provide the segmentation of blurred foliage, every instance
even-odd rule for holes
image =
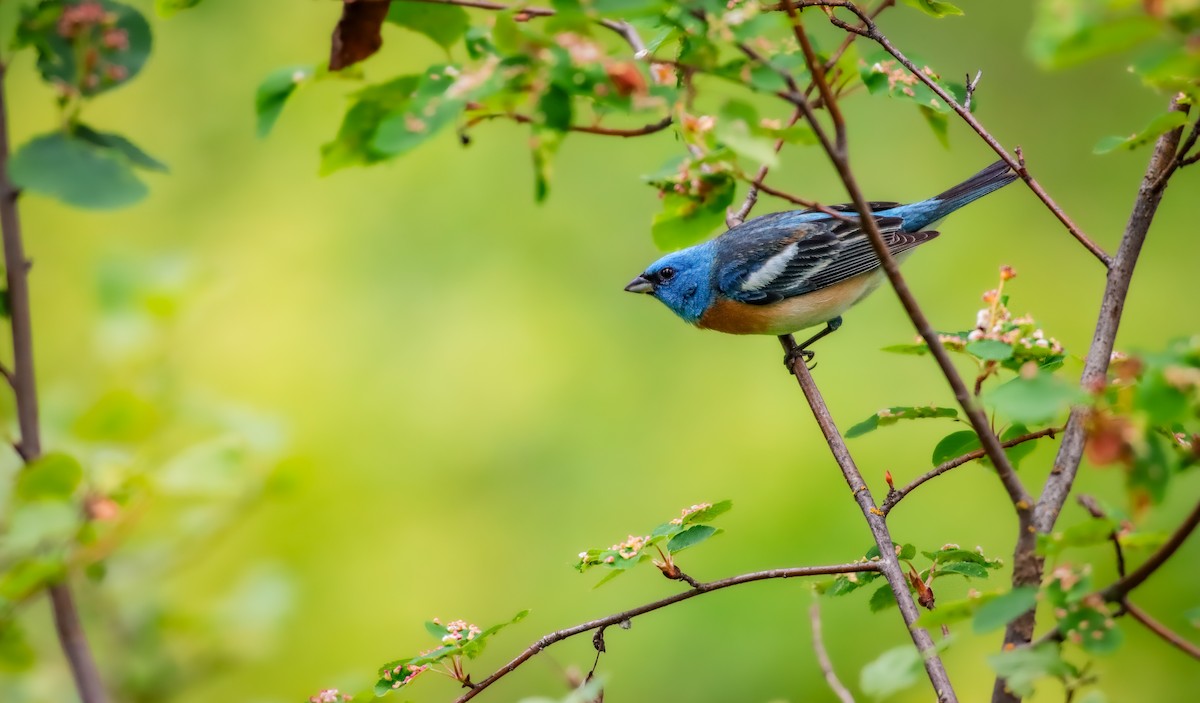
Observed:
[[[14,134],[19,135],[8,174],[27,193],[90,209],[114,209],[151,197],[146,172],[165,172],[126,132],[170,155],[180,185],[164,185],[142,214],[90,220],[49,210],[35,199],[24,209],[37,270],[47,454],[24,469],[11,453],[3,459],[3,536],[0,538],[0,699],[22,702],[64,699],[69,683],[36,596],[49,583],[76,572],[94,646],[115,699],[132,701],[207,700],[232,695],[291,701],[327,677],[369,686],[362,663],[401,645],[390,626],[420,620],[429,608],[544,604],[557,627],[581,609],[552,575],[548,547],[677,503],[681,492],[729,491],[766,507],[741,524],[750,547],[736,557],[695,556],[705,570],[756,569],[763,560],[844,560],[862,526],[828,498],[842,488],[817,437],[791,433],[798,398],[710,337],[704,350],[656,323],[613,316],[609,270],[641,259],[638,236],[590,237],[594,227],[649,232],[660,249],[677,248],[705,238],[725,222],[726,209],[766,165],[823,197],[837,194],[811,173],[813,133],[772,100],[805,65],[786,16],[749,2],[553,2],[554,17],[397,1],[373,19],[331,2],[287,13],[295,36],[268,36],[284,5],[154,0],[161,18],[196,7],[169,25],[151,24],[149,0],[0,1],[0,26],[13,47]],[[1081,392],[1072,383],[1078,364],[1031,316],[1013,317],[1001,281],[970,331],[947,333],[942,343],[973,370],[1006,440],[1056,424],[1071,403],[1092,402],[1091,465],[1121,467],[1126,500],[1110,487],[1107,518],[1085,520],[1042,538],[1039,549],[1054,563],[1041,588],[978,592],[971,586],[1003,565],[974,549],[918,550],[953,531],[1008,548],[987,476],[965,493],[918,497],[935,508],[893,523],[924,622],[939,626],[971,619],[977,643],[964,632],[943,640],[944,654],[966,692],[991,689],[982,655],[993,650],[995,629],[1040,604],[1068,642],[991,655],[987,660],[1020,693],[1171,696],[1195,669],[1123,646],[1120,667],[1089,658],[1116,650],[1124,637],[1107,605],[1093,596],[1115,535],[1130,550],[1154,548],[1171,522],[1171,496],[1196,492],[1200,357],[1195,336],[1160,351],[1120,357],[1106,386]],[[962,101],[965,87],[942,79],[934,65],[997,66],[984,86],[988,117],[1035,142],[1090,226],[1117,231],[1130,185],[1098,185],[1077,165],[1087,150],[1115,155],[1147,144],[1196,118],[1161,110],[1167,95],[1200,96],[1200,3],[1193,0],[1041,0],[1029,19],[1021,11],[910,0],[893,15],[918,67]],[[924,84],[870,44],[842,46],[840,33],[813,30],[839,98],[858,93],[891,100],[846,100],[856,151],[880,174],[874,186],[946,172],[934,145],[971,140]],[[752,622],[779,627],[778,605],[711,607],[703,642],[664,650],[649,631],[621,643],[639,659],[606,654],[615,688],[649,696],[757,700],[777,695],[779,658],[796,664],[791,646],[764,653]],[[1061,296],[1064,279],[1077,288],[1092,269],[1065,270],[1045,232],[1001,236],[921,272],[947,302],[997,262],[1023,256],[1042,276],[1028,297],[1075,348],[1086,345],[1091,303]],[[894,359],[856,349],[822,370],[847,413],[911,397],[914,405],[892,406],[853,428],[856,437],[901,419],[958,421],[932,375],[897,378]],[[859,689],[876,698],[920,695],[921,661],[904,634],[861,647],[861,638],[838,633],[834,656],[861,668]],[[366,696],[389,692],[428,664],[466,681],[465,662],[502,626],[432,625],[443,646],[389,665]],[[721,505],[686,514],[633,545],[587,551],[580,568],[610,568],[609,577],[649,558],[642,549],[662,542],[665,571],[674,554],[718,532],[706,523]],[[1163,339],[1195,332],[1160,302],[1179,293],[1171,275],[1140,275],[1128,326],[1138,345],[1161,350]],[[564,202],[526,211],[510,182],[515,154],[502,145],[458,160],[445,147],[482,141],[483,125],[508,119],[526,128],[535,200]],[[979,447],[971,432],[863,440],[863,464],[889,466],[934,444],[936,465]],[[759,645],[762,661],[731,677],[660,677],[637,664],[653,652],[660,671],[691,669],[719,646]],[[1167,209],[1155,234],[1177,248],[1167,260],[1142,265],[1176,275],[1196,245],[1185,235],[1190,218]],[[347,56],[382,52],[365,63],[334,71],[295,58],[323,55],[333,15]],[[634,158],[576,143],[581,131],[610,137],[667,135]],[[205,388],[206,381],[304,424],[295,459],[283,425]],[[288,104],[321,105],[352,84],[337,130],[296,106],[296,125],[278,120]],[[412,169],[314,185],[291,171],[323,174],[403,159]],[[1087,70],[1082,86],[1026,71],[1010,51],[1018,31],[1041,68]],[[658,193],[659,209],[618,206],[636,196],[616,185],[666,162],[645,180]],[[1195,604],[1183,578],[1159,587],[1173,621]],[[900,313],[874,315],[881,329],[857,340],[870,349],[901,334]],[[994,234],[1052,227],[1008,211],[996,223],[975,223]],[[1008,449],[1025,473],[1049,470],[1031,442]],[[818,588],[839,596],[871,583],[873,572],[840,577]],[[297,492],[255,526],[252,512],[301,477]],[[1114,78],[1124,64],[1154,93],[1141,101]],[[288,132],[256,150],[234,136]],[[1094,110],[1100,94],[1123,91],[1119,109]],[[894,604],[886,586],[876,587],[865,610]],[[860,612],[839,614],[846,623],[882,630]],[[332,134],[315,162],[294,156]],[[626,30],[646,37],[646,55],[626,45]],[[951,301],[934,307],[944,320],[966,311]],[[801,690],[818,690],[820,673],[810,665]],[[88,238],[80,229],[110,230],[115,244]],[[935,137],[912,135],[911,109]],[[1087,124],[1051,120],[1050,104]],[[822,467],[796,476],[796,456]],[[1147,124],[1127,138],[1096,135]],[[128,255],[127,247],[184,256]]]

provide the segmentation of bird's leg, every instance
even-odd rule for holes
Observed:
[[[812,361],[815,356],[815,352],[808,349],[812,344],[840,328],[842,324],[842,318],[839,316],[828,321],[825,328],[802,343],[794,347],[786,353],[784,361],[785,365],[790,371],[797,357],[802,358],[806,364]],[[811,369],[815,368],[815,363],[808,367]]]

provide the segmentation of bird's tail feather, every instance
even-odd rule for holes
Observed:
[[[1018,176],[1005,161],[1001,160],[990,165],[965,181],[930,199],[936,206],[937,215],[934,219],[939,219],[964,206],[1016,180]]]

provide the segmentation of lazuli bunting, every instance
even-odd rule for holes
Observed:
[[[710,241],[668,254],[656,261],[624,288],[628,292],[651,294],[687,322],[701,328],[736,334],[784,335],[825,322],[826,328],[799,346],[795,353],[812,358],[806,347],[841,326],[841,315],[879,286],[886,277],[867,235],[855,221],[843,221],[817,209],[766,214],[734,227]],[[891,202],[870,202],[870,207],[892,255],[902,261],[915,248],[940,234],[926,229],[954,211],[1018,179],[1007,164],[1000,160],[958,185],[932,198],[907,205]],[[851,217],[857,212],[851,204],[830,207]]]

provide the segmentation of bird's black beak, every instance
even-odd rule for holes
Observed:
[[[628,292],[650,294],[654,292],[654,286],[652,282],[643,276],[640,275],[633,279],[630,283],[625,286],[624,290]]]

